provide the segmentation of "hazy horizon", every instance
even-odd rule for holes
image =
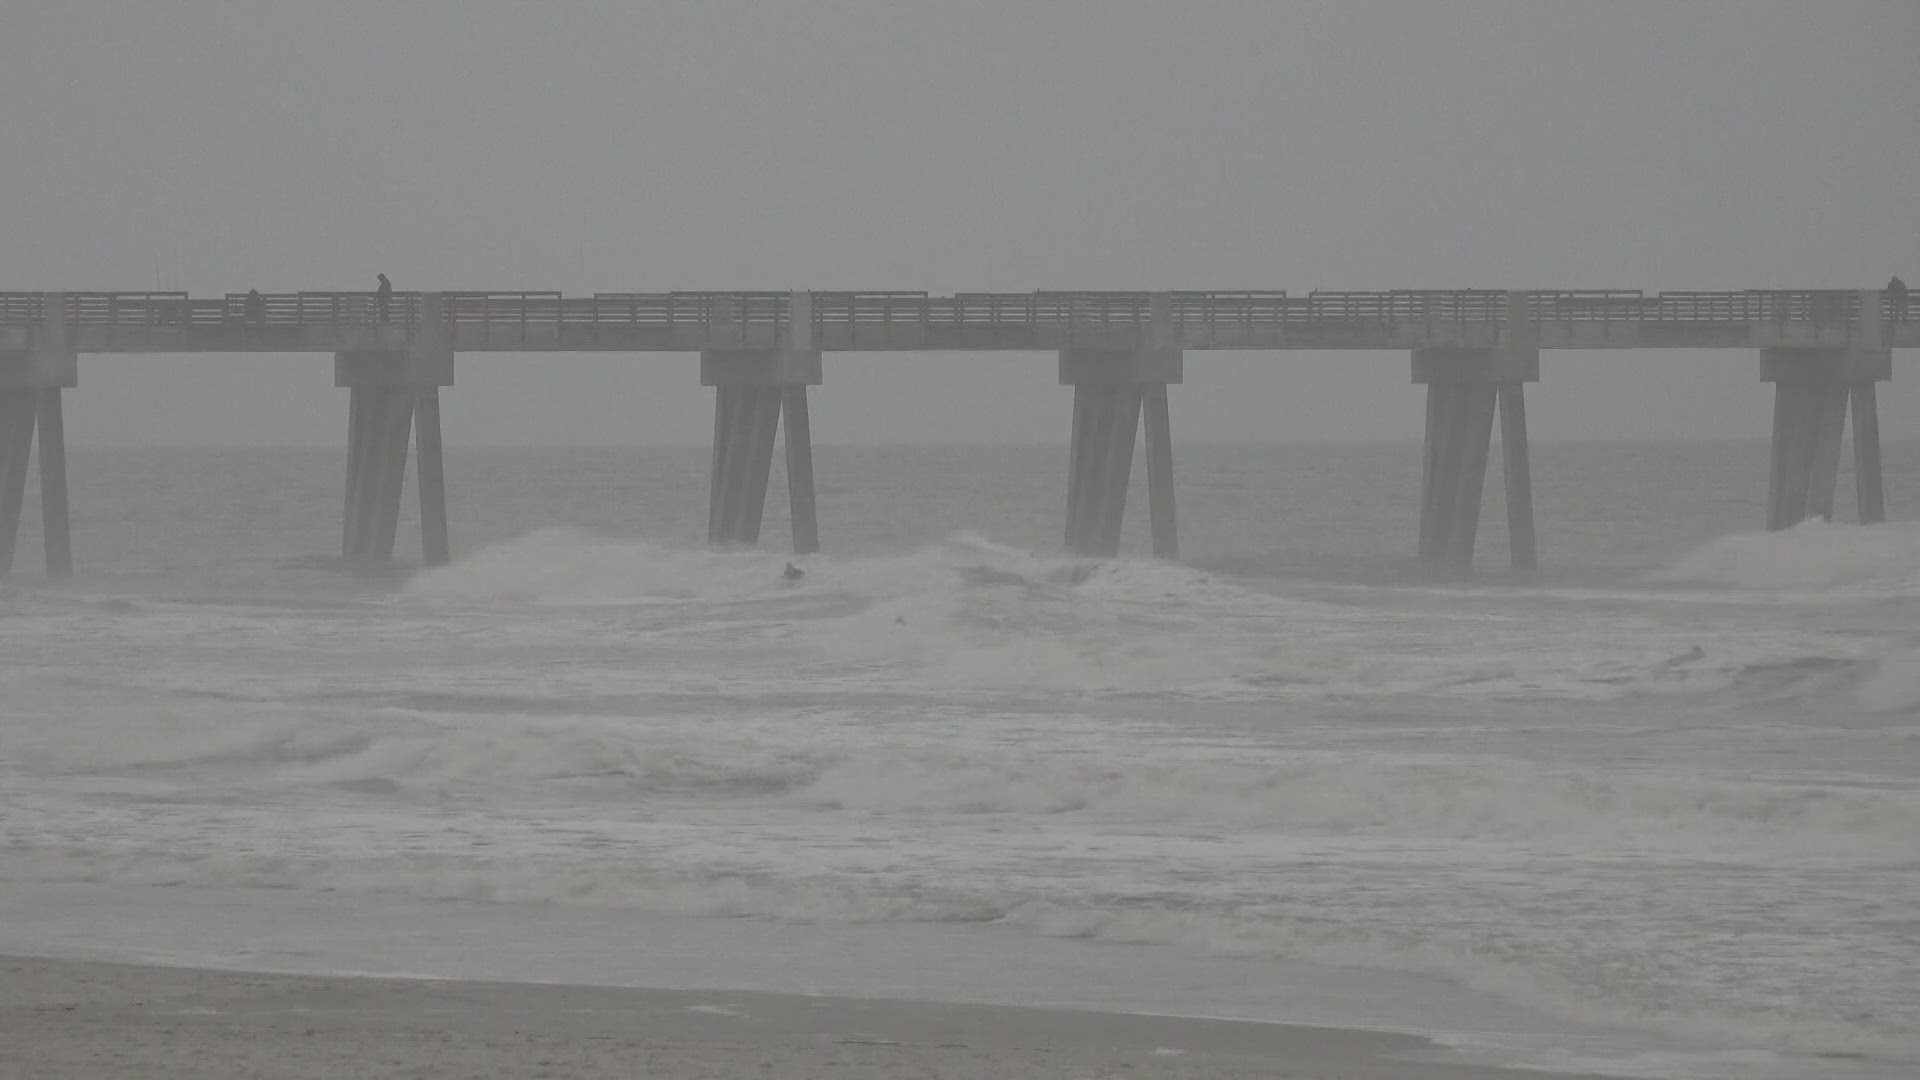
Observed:
[[[1876,288],[1896,272],[1920,281],[1920,140],[1912,139],[1917,25],[1905,4],[1209,4],[1197,11],[1150,4],[729,4],[551,7],[367,3],[250,9],[189,0],[163,6],[14,4],[0,51],[0,120],[24,148],[0,180],[12,214],[0,289],[173,287],[199,293],[369,287],[383,270],[400,290],[476,287],[567,291],[855,288],[929,290],[1481,287],[1711,289],[1822,285]],[[325,357],[86,356],[67,410],[74,442],[286,444],[344,443],[345,405]],[[445,401],[449,442],[703,442],[712,416],[692,358],[467,356]],[[1070,405],[1047,356],[829,356],[814,434],[823,443],[1064,441]],[[1172,402],[1176,442],[1414,437],[1423,417],[1404,354],[1193,354]],[[1529,401],[1536,438],[1764,436],[1772,411],[1751,352],[1549,354]],[[1880,407],[1888,436],[1920,434],[1920,405],[1903,358]]]

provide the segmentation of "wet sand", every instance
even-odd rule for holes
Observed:
[[[0,957],[0,1078],[269,1078],[408,1077],[434,1080],[475,1077],[604,1078],[912,1078],[960,1080],[1013,1077],[1186,1078],[1286,1077],[1304,1080],[1518,1080],[1541,1075],[1428,1060],[1444,1054],[1418,1037],[1338,1029],[1027,1008],[933,1004],[766,994],[372,978],[296,976]]]

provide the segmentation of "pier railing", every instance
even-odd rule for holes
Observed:
[[[888,327],[1011,332],[1051,326],[1124,328],[1150,325],[1158,302],[1174,325],[1186,329],[1324,329],[1401,324],[1506,323],[1512,314],[1532,323],[1608,323],[1679,326],[1748,323],[1848,324],[1860,318],[1861,294],[1853,289],[1723,291],[1542,290],[1511,294],[1503,290],[1314,291],[1297,297],[1282,291],[1186,291],[1182,292],[1042,291],[1024,293],[812,292],[810,320],[817,329],[845,327],[883,335]],[[458,291],[430,294],[414,292],[328,291],[288,293],[230,293],[218,298],[194,298],[183,292],[0,292],[0,325],[42,325],[55,296],[61,306],[52,316],[73,326],[298,327],[417,323],[428,316],[428,294],[443,298],[442,317],[453,324],[524,335],[532,327],[598,327],[669,331],[683,329],[784,328],[794,314],[791,294],[780,292],[597,293],[583,298],[541,291]],[[1883,324],[1920,322],[1920,301],[1889,293],[1868,294],[1877,297]],[[1509,313],[1510,295],[1523,298],[1525,312]]]

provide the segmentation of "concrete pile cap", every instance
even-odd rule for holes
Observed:
[[[804,386],[821,385],[823,381],[822,353],[817,350],[773,349],[731,349],[705,351],[700,354],[701,382],[703,386],[741,385],[770,386]]]
[[[1891,348],[1764,348],[1760,352],[1761,380],[1788,387],[1852,386],[1890,380],[1892,375]]]
[[[1059,383],[1065,385],[1178,384],[1184,382],[1184,354],[1180,349],[1158,348],[1069,348],[1059,353]]]
[[[1540,377],[1540,358],[1538,348],[1473,348],[1438,347],[1413,349],[1412,354],[1412,382],[1425,385],[1495,385],[1538,381]]]
[[[49,389],[72,388],[77,386],[77,353],[71,349],[35,348],[37,349],[0,351],[0,389]]]

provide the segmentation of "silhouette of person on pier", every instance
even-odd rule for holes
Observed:
[[[376,304],[378,321],[386,323],[389,319],[390,304],[393,292],[391,283],[384,273],[377,274],[378,286],[376,293]]]
[[[1886,287],[1886,291],[1891,300],[1893,316],[1896,321],[1903,321],[1907,318],[1908,302],[1908,288],[1906,283],[1896,274],[1889,281]]]
[[[264,320],[264,301],[257,289],[250,289],[246,296],[244,310],[245,321],[249,323],[257,323]]]

